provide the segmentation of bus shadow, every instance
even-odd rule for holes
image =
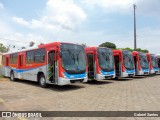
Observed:
[[[158,75],[156,74],[152,74],[148,75],[148,77],[154,77]]]
[[[37,82],[26,80],[22,80],[16,79],[14,82],[20,83],[21,85],[21,83],[33,86],[38,87],[39,87],[39,84]]]
[[[144,79],[148,77],[149,76],[135,76],[132,78],[137,79]]]
[[[113,79],[111,80],[118,81],[130,81],[135,79],[131,78],[119,78],[117,79]]]
[[[47,88],[48,89],[59,92],[62,92],[75,90],[85,88],[84,86],[74,84],[72,85],[66,85],[62,86],[54,85],[49,84]]]
[[[114,82],[106,80],[102,81],[90,80],[92,81],[88,81],[88,82],[84,84],[95,85],[102,85],[114,83]]]
[[[48,84],[46,88],[43,89],[50,89],[50,90],[63,92],[64,91],[65,91],[75,90],[80,89],[85,87],[80,85],[75,84],[71,85],[57,86],[59,85]],[[38,83],[38,82],[31,81],[25,80],[16,80],[15,82],[22,84],[21,83],[23,84],[30,85],[32,86],[41,88],[39,84]]]

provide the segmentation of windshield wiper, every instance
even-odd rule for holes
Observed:
[[[125,58],[126,56],[129,60],[128,61],[133,64],[133,62],[130,57],[131,56],[125,55]]]
[[[68,52],[70,56],[74,61],[75,64],[75,57],[73,53],[68,49],[66,49]]]
[[[106,61],[110,61],[110,59],[108,55],[106,55],[103,51],[102,54],[104,58]]]
[[[76,53],[76,57],[79,65],[79,56],[81,51],[79,50],[77,54]]]

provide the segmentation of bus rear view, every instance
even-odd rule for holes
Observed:
[[[93,79],[97,80],[101,80],[106,79],[113,78],[115,77],[114,62],[113,54],[111,49],[110,48],[100,47],[89,47],[85,49],[86,55],[87,53],[88,67],[88,78],[92,80]]]
[[[133,59],[132,52],[124,50],[113,50],[114,59],[115,63],[116,77],[116,78],[121,77],[133,77],[135,74],[134,62]]]
[[[149,73],[149,65],[146,54],[141,52],[133,51],[132,54],[134,58],[135,72],[136,75],[148,75]]]

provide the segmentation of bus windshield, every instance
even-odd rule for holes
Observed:
[[[148,69],[149,67],[148,61],[146,55],[147,54],[139,53],[140,61],[141,67],[144,69]]]
[[[107,48],[98,48],[98,57],[99,61],[98,59],[99,63],[99,64],[102,70],[106,71],[110,71],[114,70],[114,60],[112,52],[112,50]]]
[[[158,64],[157,61],[156,56],[152,55],[151,56],[151,60],[153,68],[158,68]]]
[[[123,57],[125,68],[129,70],[133,70],[134,69],[134,65],[132,53],[129,51],[123,51]]]
[[[61,52],[62,62],[62,66],[66,71],[66,72],[74,74],[72,73],[84,73],[86,69],[86,59],[84,50],[83,46],[72,44],[68,44],[62,43],[61,46]]]

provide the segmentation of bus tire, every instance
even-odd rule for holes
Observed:
[[[46,80],[44,74],[40,74],[39,77],[39,85],[44,88],[48,87],[47,86]]]
[[[11,81],[15,81],[14,72],[12,70],[10,74],[10,79]]]

